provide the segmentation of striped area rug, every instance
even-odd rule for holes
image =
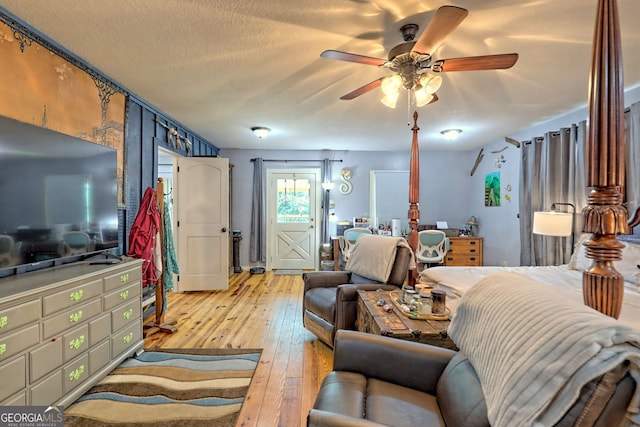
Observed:
[[[64,411],[64,427],[73,426],[91,427],[104,426],[152,426],[157,427],[180,426],[199,426],[234,427],[260,357],[262,350],[236,349],[152,349],[125,361]]]

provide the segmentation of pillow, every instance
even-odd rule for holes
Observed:
[[[616,270],[621,273],[625,281],[640,286],[640,260],[640,245],[631,243],[624,239],[620,239],[625,246],[622,250],[622,260],[613,262]],[[586,271],[591,265],[593,260],[586,257],[586,249],[583,244],[587,240],[592,236],[586,232],[580,238],[569,263],[568,268],[580,271]]]

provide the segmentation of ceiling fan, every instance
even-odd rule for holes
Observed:
[[[442,77],[428,72],[429,68],[434,73],[461,71],[504,69],[512,67],[518,59],[518,53],[477,56],[434,60],[433,54],[447,37],[468,15],[468,10],[455,6],[446,5],[439,8],[421,35],[414,41],[419,28],[417,24],[407,24],[399,28],[405,41],[389,50],[388,60],[334,50],[327,50],[321,53],[322,58],[338,60],[388,68],[396,74],[377,79],[342,96],[341,100],[351,100],[380,86],[385,94],[382,103],[395,109],[400,87],[414,93],[416,107],[434,102],[438,99],[436,93],[442,83]]]

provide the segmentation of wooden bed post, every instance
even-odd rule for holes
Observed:
[[[616,0],[599,0],[595,25],[588,103],[589,117],[586,154],[587,184],[592,190],[588,198],[588,204],[582,212],[584,222],[583,231],[593,233],[593,238],[585,243],[587,257],[593,259],[591,267],[583,273],[583,294],[585,304],[611,317],[618,318],[622,305],[624,285],[622,276],[615,268],[612,261],[621,260],[623,244],[617,240],[616,235],[628,233],[627,212],[622,205],[623,196],[621,190],[624,185],[624,138],[623,67],[618,12]]]
[[[418,134],[419,128],[417,124],[418,114],[416,110],[413,115],[414,121],[411,150],[409,180],[409,206],[408,215],[410,231],[407,237],[408,243],[414,254],[414,259],[418,244],[418,223],[420,215],[419,208],[419,181],[420,177],[419,164],[419,155]],[[409,270],[409,286],[415,286],[418,271],[417,264],[414,268]]]

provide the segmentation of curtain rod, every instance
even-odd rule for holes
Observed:
[[[263,162],[282,162],[286,163],[291,162],[322,162],[325,160],[321,159],[316,160],[306,159],[295,159],[287,160],[281,159],[283,160],[277,159],[263,159]],[[330,162],[342,162],[343,160],[339,159],[341,160],[330,160]],[[249,160],[252,162],[258,160],[257,158],[253,158]]]

